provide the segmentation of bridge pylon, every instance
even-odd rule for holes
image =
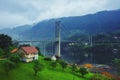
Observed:
[[[61,57],[61,29],[60,26],[61,28],[60,21],[56,21],[55,26],[55,56],[60,57]]]

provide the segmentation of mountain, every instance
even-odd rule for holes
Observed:
[[[120,29],[120,10],[115,10],[113,11],[105,11],[99,12],[95,14],[90,14],[83,16],[67,17],[60,18],[56,19],[45,20],[45,21],[40,22],[33,27],[29,30],[26,32],[22,34],[28,37],[26,38],[28,39],[32,39],[30,38],[39,40],[42,39],[50,39],[54,38],[55,28],[54,30],[55,26],[55,21],[59,20],[60,22],[61,20],[61,29],[62,35],[68,37],[73,35],[82,34],[93,34],[102,33],[109,32]],[[65,34],[62,33],[64,32]]]
[[[30,25],[18,27],[11,29],[6,29],[2,31],[0,31],[1,33],[3,33],[1,32],[6,33],[13,36],[14,35],[15,35],[14,38],[18,39],[18,36],[22,36],[21,38],[24,40],[28,39],[31,40],[31,39],[34,40],[40,40],[53,39],[55,34],[55,22],[59,20],[60,22],[61,20],[61,27],[62,37],[70,37],[74,35],[85,34],[92,34],[105,33],[114,31],[120,29],[120,10],[113,10],[111,11],[102,11],[94,14],[90,14],[82,16],[65,17],[61,18],[45,20],[38,23],[34,25],[30,26]]]
[[[0,33],[3,34],[7,34],[13,38],[14,39],[19,40],[23,39],[23,35],[20,35],[23,33],[28,30],[32,28],[32,26],[30,25],[22,25],[24,26],[20,26],[13,28],[5,28],[0,30]]]
[[[112,11],[104,11],[93,14],[89,14],[84,16],[80,16],[66,17],[54,19],[45,20],[37,23],[33,25],[28,25],[20,26],[15,28],[9,29],[10,28],[6,29],[0,30],[0,33],[4,33],[9,35],[15,39],[20,40],[43,40],[54,39],[55,31],[55,22],[57,21],[61,21],[61,27],[62,39],[68,39],[74,41],[76,40],[81,42],[81,43],[76,45],[75,43],[71,44],[70,42],[70,44],[66,42],[64,43],[63,41],[61,44],[62,48],[61,46],[62,59],[63,57],[65,60],[79,63],[83,62],[84,64],[86,58],[85,54],[88,53],[90,57],[86,60],[92,62],[91,57],[92,57],[89,53],[93,52],[92,56],[93,54],[95,57],[93,60],[98,63],[107,63],[111,62],[111,60],[117,56],[118,56],[120,47],[116,45],[108,46],[110,45],[98,45],[94,46],[94,50],[89,47],[88,46],[90,42],[90,36],[88,40],[88,35],[93,35],[92,36],[92,43],[107,43],[118,42],[119,44],[120,34],[120,10],[114,10]],[[48,52],[52,53],[54,45],[53,43],[49,43],[46,47]],[[40,47],[41,52],[43,53],[43,44],[38,44]],[[118,50],[118,53],[113,54],[114,49],[115,50]],[[106,58],[107,55],[108,58]],[[83,44],[86,43],[88,44]],[[102,56],[102,60],[101,58]],[[36,44],[37,46],[37,43]],[[105,55],[106,53],[106,56]]]

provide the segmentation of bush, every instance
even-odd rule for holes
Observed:
[[[55,61],[56,62],[51,62],[51,64],[50,64],[53,69],[55,69],[57,67],[58,63]]]
[[[80,74],[81,72],[81,74],[83,78],[85,74],[86,75],[88,72],[86,68],[82,67],[79,69]]]
[[[77,64],[72,64],[72,68],[71,68],[74,73],[74,71],[77,72]]]
[[[67,63],[66,62],[62,60],[58,60],[58,63],[61,65],[63,72],[66,67],[67,69]]]
[[[3,63],[4,71],[6,72],[7,76],[9,72],[16,67],[15,63],[9,60],[5,60]]]
[[[20,56],[19,58],[18,54],[13,54],[9,57],[10,61],[11,61],[16,63],[17,65],[20,61]]]
[[[49,57],[45,57],[44,60],[49,61],[51,61],[51,58]]]

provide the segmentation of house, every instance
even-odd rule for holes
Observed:
[[[38,60],[38,50],[33,46],[21,46],[21,47],[17,49],[17,48],[11,51],[13,53],[18,53],[20,56],[21,61],[30,62],[34,60]]]

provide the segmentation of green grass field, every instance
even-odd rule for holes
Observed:
[[[50,65],[50,63],[52,62],[43,60],[43,57],[39,57],[39,62],[41,62],[44,66],[43,70],[40,72],[39,72],[37,76],[34,76],[34,72],[33,67],[34,62],[27,63],[21,62],[20,62],[19,66],[20,64],[20,66],[16,68],[11,71],[10,71],[8,76],[6,75],[4,69],[3,71],[2,62],[4,61],[0,61],[0,80],[89,80],[90,78],[93,74],[89,73],[90,74],[85,75],[85,78],[82,78],[81,75],[77,75],[73,74],[70,68],[71,67],[67,67],[63,72],[62,69],[59,64],[56,69],[53,70]]]

